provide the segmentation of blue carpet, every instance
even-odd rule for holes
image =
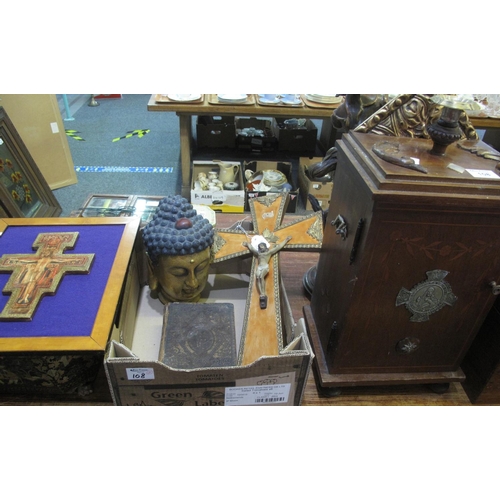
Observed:
[[[174,170],[173,167],[162,167],[158,168],[152,167],[124,167],[102,166],[95,167],[83,166],[75,167],[76,172],[108,172],[121,173],[132,172],[155,173],[173,173]]]
[[[69,145],[78,179],[77,184],[54,190],[55,195],[63,210],[61,216],[68,216],[74,211],[80,209],[91,194],[127,194],[157,196],[180,194],[182,182],[181,178],[179,128],[178,118],[175,113],[148,112],[147,105],[151,94],[124,95],[119,99],[101,99],[96,107],[82,105],[72,113],[73,120],[64,122]]]
[[[157,196],[180,194],[182,190],[179,120],[175,112],[149,112],[146,107],[152,94],[124,94],[120,99],[99,99],[99,106],[87,106],[91,96],[73,95],[69,102],[78,102],[78,106],[72,113],[72,119],[64,122],[69,145],[79,183],[53,191],[62,208],[61,216],[68,216],[73,212],[82,208],[88,197],[93,194]],[[246,159],[278,159],[292,162],[297,170],[298,159],[296,154],[288,156],[281,153],[276,158],[248,157],[248,153],[230,150],[231,159],[242,161]],[[198,152],[192,159],[212,159],[213,152]],[[304,211],[302,199],[298,200],[297,213]],[[194,117],[192,127],[196,130]],[[67,114],[62,110],[63,118]]]
[[[65,123],[70,148],[75,166],[110,166],[156,168],[177,167],[180,150],[178,117],[173,113],[150,112],[146,109],[151,94],[141,94],[133,95],[125,94],[119,99],[100,99],[98,107],[82,106],[75,112],[73,121]]]

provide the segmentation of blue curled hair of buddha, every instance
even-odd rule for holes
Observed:
[[[173,256],[194,254],[202,251],[213,244],[214,236],[214,230],[209,221],[197,213],[193,206],[186,199],[179,195],[167,196],[161,200],[152,219],[143,229],[142,236],[148,255],[153,263],[157,264],[159,257],[163,255]]]

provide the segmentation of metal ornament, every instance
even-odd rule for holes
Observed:
[[[497,161],[500,161],[500,153],[487,149],[479,147],[475,143],[471,145],[464,142],[458,142],[457,145],[459,148],[467,151],[480,157]]]
[[[398,342],[396,345],[396,352],[399,354],[410,354],[416,351],[419,347],[420,343],[420,339],[413,337],[406,337]]]
[[[417,163],[414,158],[401,154],[399,150],[399,144],[386,141],[373,145],[372,149],[375,154],[382,159],[391,163],[413,170],[423,173],[428,173],[428,170]]]
[[[430,315],[440,310],[446,305],[452,306],[456,302],[457,298],[452,292],[451,287],[444,279],[449,273],[443,270],[434,270],[426,272],[428,279],[416,285],[410,291],[403,287],[399,292],[396,301],[396,306],[404,305],[412,315],[409,321],[416,322],[421,322],[428,321]]]

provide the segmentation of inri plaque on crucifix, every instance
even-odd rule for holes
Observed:
[[[62,254],[65,250],[74,248],[79,232],[55,232],[53,233],[40,233],[33,244],[33,248],[38,250],[33,254],[5,254],[0,259],[0,272],[13,272],[3,290],[3,294],[10,294],[10,298],[4,308],[0,313],[0,320],[31,320],[40,301],[44,295],[54,295],[64,274],[88,274],[94,258],[94,254]]]

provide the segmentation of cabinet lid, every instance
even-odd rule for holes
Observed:
[[[449,146],[443,156],[436,156],[430,153],[433,145],[432,140],[416,138],[383,136],[369,133],[349,132],[339,142],[339,147],[354,156],[353,164],[360,172],[374,194],[388,192],[403,194],[427,195],[431,193],[438,197],[463,197],[500,202],[500,173],[498,160],[485,158],[465,148],[475,148],[480,152],[487,151],[495,155],[500,155],[497,151],[482,141],[460,141]],[[374,147],[380,150],[397,151],[394,156],[412,159],[428,172],[425,173],[384,160],[374,152]]]
[[[31,281],[17,281],[16,288],[21,288],[25,298],[33,295],[37,291],[38,302],[30,320],[12,317],[0,320],[0,354],[7,352],[104,352],[115,321],[116,313],[120,305],[122,289],[126,278],[140,223],[140,217],[108,217],[76,218],[20,218],[0,219],[0,258],[4,263],[0,278],[0,291],[5,290],[8,294],[0,294],[0,311],[4,311],[15,286],[6,286],[19,268],[32,277]],[[69,269],[53,290],[51,286],[55,274],[61,274],[55,265],[65,261],[65,257],[79,257],[93,255],[91,267],[87,270],[77,268]],[[51,245],[61,251],[55,254],[34,255],[41,249],[50,249]],[[72,241],[67,244],[59,246],[59,241]],[[40,234],[48,237],[39,242]],[[65,235],[75,236],[74,241]],[[49,240],[54,235],[54,241]]]

